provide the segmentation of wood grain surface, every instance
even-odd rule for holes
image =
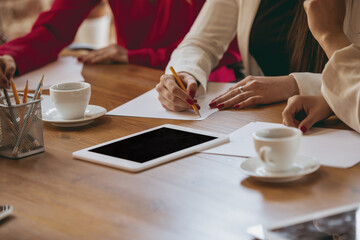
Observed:
[[[286,103],[278,103],[256,108],[235,111],[227,110],[215,113],[203,121],[186,121],[144,118],[105,116],[86,126],[74,128],[58,128],[44,122],[45,152],[19,160],[0,158],[0,204],[9,204],[15,208],[12,216],[0,222],[0,239],[94,239],[169,240],[252,239],[245,231],[248,226],[261,223],[269,223],[327,208],[360,201],[360,169],[358,165],[350,169],[341,169],[322,167],[316,172],[295,182],[280,184],[262,183],[249,178],[238,170],[242,158],[203,154],[196,154],[135,174],[108,167],[73,159],[72,152],[87,147],[167,123],[227,134],[252,121],[282,122],[281,113]],[[95,65],[84,67],[83,73],[85,80],[92,84],[92,95],[90,103],[102,106],[110,110],[150,90],[157,84],[161,71],[133,65]],[[348,128],[336,118],[320,124],[325,127]]]

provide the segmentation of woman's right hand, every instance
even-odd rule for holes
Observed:
[[[78,61],[83,62],[87,64],[110,63],[123,63],[127,64],[129,62],[128,55],[128,50],[121,46],[116,44],[113,44],[106,47],[96,50],[90,52],[80,57],[78,57]]]
[[[16,70],[16,65],[15,61],[13,57],[9,55],[4,55],[0,56],[0,69],[1,73],[0,74],[0,88],[6,88],[10,87],[10,77],[11,79],[14,75]]]
[[[193,76],[187,73],[177,73],[179,77],[182,81],[187,90],[187,92],[181,89],[177,83],[173,75],[169,74],[165,74],[161,76],[160,81],[156,86],[156,89],[158,93],[158,98],[163,107],[167,110],[178,112],[193,108],[191,106],[195,103],[199,110],[200,106],[197,104],[197,100],[194,97],[198,87],[197,82]]]

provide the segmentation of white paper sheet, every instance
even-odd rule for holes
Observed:
[[[42,94],[41,96],[43,100],[42,99],[41,105],[42,113],[43,117],[46,113],[46,112],[55,107],[55,106],[52,102],[49,95]]]
[[[316,157],[322,165],[341,168],[349,168],[360,162],[360,134],[354,131],[333,129],[316,128],[312,128],[309,132],[304,135],[301,141],[300,154],[303,155]],[[252,134],[253,132],[261,129],[279,127],[285,127],[284,125],[271,123],[259,122],[252,122],[230,134],[230,142],[226,144],[210,149],[202,151],[206,153],[225,155],[248,157],[256,156],[256,152],[253,145]]]
[[[130,101],[108,112],[107,115],[124,116],[142,117],[155,118],[174,119],[181,120],[202,120],[206,118],[219,109],[210,109],[209,104],[214,98],[225,92],[228,88],[232,87],[236,83],[222,83],[208,82],[208,90],[206,96],[198,97],[197,99],[200,106],[200,113],[201,117],[198,117],[192,109],[187,111],[181,112],[176,112],[166,111],[161,105],[158,99],[158,95],[157,90],[153,89]]]
[[[52,85],[57,83],[68,82],[76,82],[85,81],[81,73],[82,72],[83,64],[78,62],[76,58],[69,56],[63,56],[65,57],[60,57],[54,62],[52,62],[40,68],[27,73],[18,77],[14,78],[18,91],[24,89],[27,80],[29,80],[29,90],[35,90],[43,74],[44,76],[43,85],[43,89],[48,89]]]

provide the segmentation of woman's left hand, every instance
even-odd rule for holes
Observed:
[[[119,63],[128,63],[128,50],[121,46],[116,44],[112,44],[107,47],[97,50],[92,51],[85,55],[78,58],[79,61],[87,64],[104,63],[114,62]]]
[[[224,109],[229,108],[240,109],[261,104],[268,104],[287,100],[290,97],[299,93],[298,87],[294,77],[289,75],[289,76],[272,77],[254,76],[249,76],[244,79],[228,90],[228,91],[216,98],[209,104],[211,108],[215,108]]]

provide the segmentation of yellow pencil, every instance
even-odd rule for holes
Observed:
[[[36,99],[37,101],[40,97],[42,93],[42,85],[41,85],[37,95]]]
[[[22,103],[27,103],[28,88],[28,81],[27,79],[26,84],[24,89]]]
[[[36,100],[38,92],[39,92],[40,88],[41,87],[42,87],[44,76],[45,75],[43,75],[38,85],[36,91],[35,89],[35,93],[33,97],[33,100]]]
[[[20,104],[20,102],[18,94],[16,87],[16,85],[13,79],[14,78],[10,78],[11,87],[12,89],[16,104]]]
[[[179,86],[186,92],[188,91],[186,89],[179,77],[171,65],[170,68],[170,69],[176,80]],[[192,107],[199,117],[201,117],[201,116],[197,107],[195,104],[192,104]]]

